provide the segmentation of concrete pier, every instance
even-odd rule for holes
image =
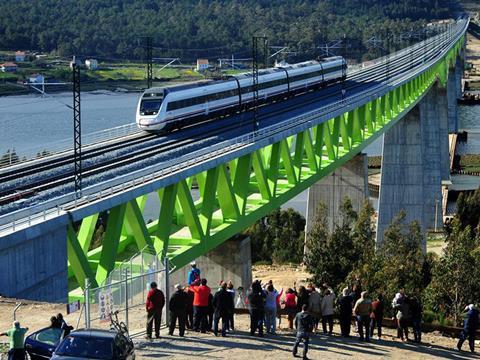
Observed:
[[[458,78],[459,74],[455,67],[455,69],[449,69],[447,85],[447,91],[448,113],[448,129],[449,133],[458,133],[458,110],[457,97],[461,95],[461,89],[458,95],[458,87],[457,83],[459,83],[461,88],[461,76],[459,80]]]
[[[57,226],[56,222],[44,222],[0,238],[0,294],[7,297],[52,302],[67,302],[68,288],[66,227],[64,224]]]
[[[441,178],[443,180],[450,180],[450,164],[449,141],[448,114],[448,96],[446,87],[439,87],[438,90],[437,102],[438,120],[440,134],[439,135],[440,164]]]
[[[201,271],[201,277],[208,279],[208,285],[213,289],[217,289],[220,280],[226,281],[231,280],[236,290],[240,285],[245,289],[250,288],[252,281],[252,268],[251,257],[250,238],[235,238],[228,240],[214,249],[196,259],[197,266]],[[187,276],[191,266],[187,265],[171,274],[169,282],[171,287],[178,283],[183,285],[187,284]]]
[[[333,230],[335,222],[339,216],[339,207],[345,197],[349,197],[355,211],[360,211],[365,199],[368,199],[368,164],[366,154],[359,154],[352,159],[343,166],[329,175],[325,177],[309,188],[308,193],[306,232],[308,233],[316,213],[316,209],[321,202],[325,203],[328,209],[328,227]]]
[[[381,246],[384,232],[393,219],[402,209],[406,211],[406,222],[418,221],[423,231],[434,228],[436,222],[438,227],[442,226],[441,166],[440,135],[440,126],[438,104],[441,94],[435,85],[419,104],[384,135],[381,182],[379,200],[379,212],[377,226],[377,246]],[[423,243],[425,251],[427,242]]]

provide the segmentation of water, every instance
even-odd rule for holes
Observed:
[[[60,93],[46,96],[42,98],[41,95],[31,95],[0,97],[0,153],[4,154],[8,149],[15,149],[18,154],[29,156],[33,155],[40,149],[48,149],[53,142],[71,138],[73,143],[73,110],[67,107],[72,105],[72,93]],[[134,122],[136,105],[139,95],[138,93],[92,92],[81,94],[81,117],[83,134],[94,132]]]

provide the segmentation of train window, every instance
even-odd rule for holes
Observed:
[[[142,100],[140,106],[140,115],[156,115],[158,112],[162,103],[162,99],[153,99],[149,100]]]

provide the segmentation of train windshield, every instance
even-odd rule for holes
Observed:
[[[156,115],[158,112],[162,103],[163,99],[156,98],[156,99],[141,100],[140,111],[140,115]]]

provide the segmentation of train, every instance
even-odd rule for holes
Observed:
[[[254,81],[252,72],[238,75],[231,76],[224,80],[203,81],[169,87],[153,87],[146,90],[139,99],[136,114],[136,123],[139,128],[148,132],[167,132],[191,123],[224,115],[245,111],[252,107],[254,100]],[[258,71],[257,92],[258,90],[257,104],[286,99],[293,95],[314,89],[314,90],[345,79],[347,75],[347,64],[344,58],[340,56],[335,56],[316,61],[308,61],[281,67],[275,67]]]

